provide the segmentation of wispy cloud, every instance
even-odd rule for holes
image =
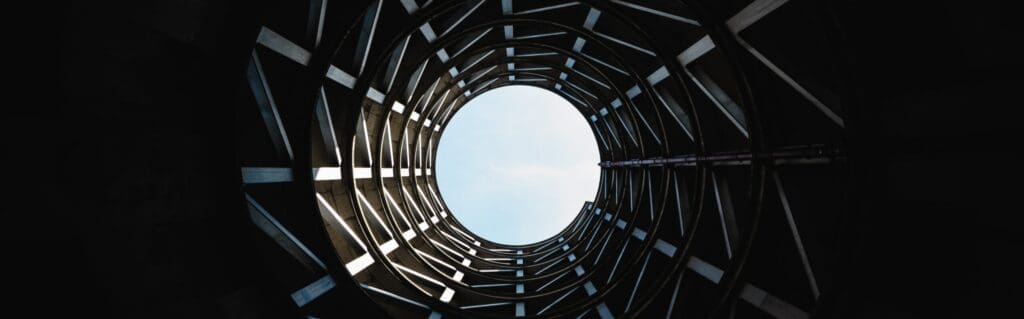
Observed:
[[[585,120],[572,105],[552,93],[531,87],[507,87],[486,93],[467,104],[453,119],[446,129],[438,150],[437,175],[440,190],[453,214],[472,231],[493,241],[513,244],[530,243],[550,237],[565,227],[574,218],[585,201],[592,200],[596,193],[599,176],[597,144]]]

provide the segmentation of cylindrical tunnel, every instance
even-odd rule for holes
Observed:
[[[578,318],[714,316],[805,318],[816,312],[835,275],[836,234],[848,199],[847,122],[841,64],[825,57],[836,56],[832,21],[817,18],[825,8],[812,1],[761,0],[717,1],[662,1],[392,0],[332,2],[315,0],[310,3],[272,0],[253,44],[244,97],[238,106],[239,152],[246,201],[252,221],[277,244],[266,258],[287,253],[286,261],[276,262],[280,284],[292,290],[291,300],[312,317],[338,317],[349,311],[341,295],[372,299],[379,314],[402,318],[442,318],[569,317]],[[596,198],[581,204],[577,218],[558,235],[531,245],[501,245],[471,233],[454,218],[438,191],[434,171],[438,141],[453,115],[467,102],[491,89],[522,84],[548,90],[570,101],[588,121],[600,149],[601,180]],[[303,238],[311,230],[328,236]]]

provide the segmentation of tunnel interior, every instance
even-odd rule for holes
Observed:
[[[762,0],[735,7],[709,8],[678,2],[643,4],[632,2],[441,1],[426,3],[408,0],[307,8],[306,4],[281,4],[259,29],[246,77],[252,99],[239,108],[241,131],[241,168],[247,204],[256,224],[302,264],[290,285],[296,305],[305,307],[346,277],[392,317],[561,317],[596,318],[728,314],[785,318],[808,318],[834,271],[828,252],[836,250],[837,241],[826,234],[838,231],[847,191],[846,138],[841,73],[831,61],[808,57],[836,55],[829,39],[830,22],[805,17],[817,8],[808,3]],[[528,85],[548,90],[571,102],[588,121],[600,149],[601,182],[596,197],[580,206],[577,218],[558,235],[531,245],[502,245],[472,234],[455,219],[438,192],[433,170],[438,141],[453,114],[475,96],[509,85]],[[314,200],[323,224],[295,226],[278,220],[276,211]],[[301,239],[287,234],[290,227],[324,227],[330,241],[316,254]],[[700,21],[729,12],[721,30],[707,27]],[[278,188],[299,188],[296,184],[312,184],[293,196],[286,201]],[[345,270],[332,273],[325,258],[337,258]],[[307,108],[282,107],[305,103]]]

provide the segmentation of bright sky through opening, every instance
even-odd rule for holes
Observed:
[[[554,93],[530,86],[508,86],[486,92],[472,100],[457,112],[446,128],[439,144],[436,163],[438,187],[451,213],[466,227],[475,234],[493,242],[516,245],[534,243],[553,236],[568,226],[578,214],[585,202],[594,199],[600,178],[599,157],[597,142],[586,120],[572,104]]]

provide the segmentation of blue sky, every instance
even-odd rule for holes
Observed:
[[[453,118],[445,129],[438,147],[436,174],[439,190],[453,215],[472,232],[491,241],[508,244],[527,244],[545,239],[561,231],[575,218],[585,201],[592,200],[596,194],[600,173],[597,143],[584,117],[567,101],[555,94],[539,88],[524,86],[508,86],[486,92],[467,103]]]

